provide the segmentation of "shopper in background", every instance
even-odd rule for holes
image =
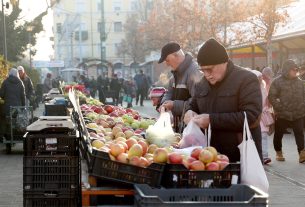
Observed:
[[[255,75],[251,72],[234,64],[229,58],[225,48],[215,39],[211,38],[205,42],[198,52],[197,60],[204,75],[200,82],[195,87],[195,93],[192,99],[190,110],[185,115],[184,119],[187,124],[192,119],[201,129],[207,129],[210,124],[211,128],[211,138],[210,145],[216,148],[220,153],[228,156],[231,162],[235,162],[240,160],[240,152],[238,146],[242,142],[244,119],[245,117],[244,112],[246,113],[252,136],[260,156],[262,159],[261,131],[259,123],[262,110],[262,98],[259,81]]]
[[[172,76],[169,81],[168,90],[165,94],[161,102],[161,106],[167,111],[171,111],[174,117],[174,129],[177,133],[182,131],[183,112],[186,110],[185,109],[190,102],[191,98],[194,94],[194,89],[195,83],[199,82],[202,76],[202,74],[199,70],[198,64],[194,61],[192,56],[189,54],[185,54],[178,43],[174,42],[170,42],[163,47],[161,51],[161,56],[159,60],[159,64],[165,61],[166,65],[171,67]]]
[[[267,164],[271,162],[271,158],[268,155],[268,141],[269,137],[273,132],[274,126],[273,128],[274,122],[274,118],[272,108],[268,100],[268,92],[266,86],[266,84],[263,79],[263,74],[260,72],[255,70],[251,70],[258,78],[260,85],[262,96],[262,104],[263,108],[261,117],[260,122],[261,131],[262,137],[262,148],[263,164]]]
[[[299,154],[299,162],[301,163],[305,162],[304,136],[303,131],[303,121],[305,114],[305,93],[304,84],[302,80],[298,78],[298,67],[293,60],[288,60],[283,63],[282,69],[282,74],[273,81],[271,85],[268,97],[271,104],[272,104],[275,114],[276,119],[275,122],[275,132],[273,142],[276,153],[276,161],[285,161],[282,150],[282,140],[284,132],[287,127],[292,127],[294,134],[298,152]]]
[[[136,104],[137,106],[140,99],[140,105],[143,106],[143,101],[147,95],[148,87],[148,81],[146,76],[143,71],[144,70],[139,70],[139,73],[134,76],[134,80],[136,85]]]
[[[23,67],[24,66],[18,66],[17,68],[19,75],[19,76],[23,83],[25,90],[26,99],[25,102],[25,106],[29,106],[32,105],[31,102],[34,98],[34,91],[33,84],[31,80],[27,75]]]
[[[44,80],[44,88],[43,86],[44,90],[44,93],[48,93],[52,88],[52,75],[51,73],[47,73],[46,78]]]
[[[14,68],[12,68],[9,72],[9,76],[4,80],[0,89],[0,97],[4,100],[5,114],[8,117],[10,114],[10,106],[25,106],[25,97],[26,99],[25,89],[23,84],[19,77],[18,70]]]

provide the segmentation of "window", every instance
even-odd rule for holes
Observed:
[[[81,31],[81,40],[82,41],[88,40],[88,31]],[[75,34],[75,40],[78,41],[79,39],[79,34],[80,32],[78,31],[76,31]]]
[[[122,32],[122,22],[114,22],[114,32]]]
[[[57,23],[56,26],[56,32],[59,34],[63,33],[62,32],[62,24],[61,23]]]
[[[138,8],[137,2],[135,1],[131,1],[130,8],[131,11],[136,11]]]
[[[116,1],[114,2],[113,3],[113,10],[116,11],[116,12],[121,10],[121,5],[122,5],[121,1]]]

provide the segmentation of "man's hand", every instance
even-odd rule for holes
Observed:
[[[210,123],[210,121],[209,114],[202,114],[198,115],[192,118],[194,119],[192,119],[200,128],[204,129],[208,128],[208,127]]]
[[[185,113],[184,118],[184,123],[187,124],[188,124],[191,119],[195,116],[197,115],[197,113],[191,110],[189,110]]]
[[[174,105],[174,101],[168,100],[166,101],[162,104],[162,107],[164,107],[166,111],[171,111],[172,110]]]

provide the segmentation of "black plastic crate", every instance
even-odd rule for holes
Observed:
[[[65,134],[61,133],[56,134],[54,133],[50,134],[44,133],[27,133],[25,138],[24,141],[24,155],[26,156],[49,155],[59,155],[78,156],[79,152],[79,138],[75,135],[73,135],[66,133]]]
[[[23,189],[24,193],[36,191],[44,192],[45,191],[53,191],[64,190],[67,192],[73,192],[77,189],[80,189],[80,160],[78,156],[52,156],[25,156],[23,162]]]
[[[261,191],[256,188],[246,185],[233,185],[228,188],[215,188],[201,189],[195,188],[185,189],[181,188],[177,189],[153,189],[149,186],[144,184],[136,184],[135,187],[135,206],[140,207],[169,207],[173,206],[178,207],[183,207],[187,206],[198,207],[206,206],[213,207],[243,207],[248,206],[263,207],[267,206],[268,202],[268,195]]]
[[[163,164],[152,163],[152,164],[145,168],[119,162],[115,161],[112,161],[109,157],[108,153],[92,149],[91,160],[89,171],[90,175],[109,180],[117,182],[130,184],[143,183],[147,184],[154,187],[159,187],[161,183],[161,180],[165,165]]]
[[[192,171],[187,169],[184,165],[180,164],[167,164],[164,171],[162,181],[162,186],[169,188],[216,188],[226,188],[231,186],[232,176],[237,176],[239,184],[240,178],[240,163],[230,163],[225,169],[217,171],[206,171],[208,170],[200,171]]]
[[[80,192],[76,190],[75,190],[68,193],[64,191],[45,191],[41,192],[39,191],[24,193],[23,198],[23,206],[26,207],[76,207],[81,206]]]
[[[68,115],[67,110],[67,106],[62,104],[55,104],[45,103],[45,116],[66,116]]]

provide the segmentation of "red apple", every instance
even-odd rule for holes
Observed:
[[[205,170],[205,166],[201,161],[197,160],[195,161],[194,161],[189,165],[189,169],[192,170]]]
[[[219,163],[215,162],[211,162],[206,165],[206,170],[213,171],[217,171],[221,168],[220,167]]]
[[[114,107],[111,105],[105,105],[104,108],[107,112],[108,114],[113,112],[114,111]]]
[[[199,155],[202,149],[203,148],[194,148],[191,153],[191,157],[192,157],[198,160],[199,159]]]
[[[174,164],[182,164],[182,162],[183,158],[181,154],[174,152],[173,152],[168,155],[168,159],[169,163]]]
[[[224,161],[228,163],[229,163],[229,158],[227,156],[222,154],[218,154],[217,157],[217,161]]]
[[[222,170],[226,168],[229,164],[229,162],[219,160],[215,161],[219,164],[219,170]]]

